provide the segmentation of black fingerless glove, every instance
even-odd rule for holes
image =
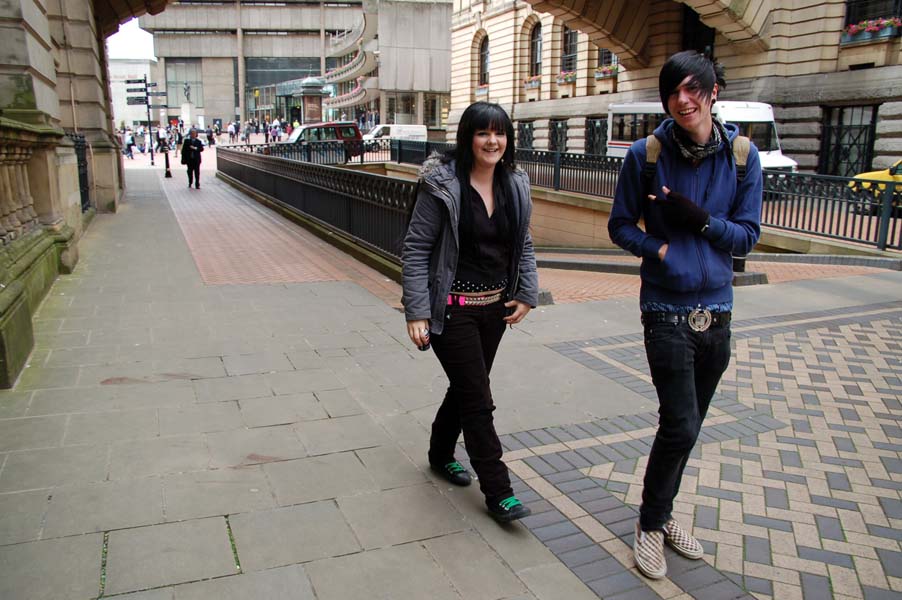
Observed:
[[[667,220],[672,224],[694,233],[698,233],[702,231],[709,219],[709,212],[697,205],[687,197],[675,191],[671,191],[667,194],[666,200],[660,203],[664,209]]]

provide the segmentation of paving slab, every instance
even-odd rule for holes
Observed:
[[[317,561],[305,566],[319,600],[370,600],[374,598],[428,598],[432,600],[461,600],[461,596],[453,589],[451,583],[422,545],[416,543],[364,552],[349,556]]]
[[[467,526],[462,517],[432,485],[427,483],[403,488],[338,498],[337,502],[364,548],[371,549],[425,539],[462,530]]]
[[[241,418],[246,426],[252,428],[296,423],[302,421],[326,419],[330,416],[312,392],[239,400]]]
[[[164,522],[162,484],[158,478],[145,478],[118,482],[102,482],[62,487],[49,491],[52,497],[48,506],[42,535],[44,539],[84,533],[100,532],[159,523]]]
[[[60,416],[49,416],[45,417],[30,417],[7,419],[0,419],[0,452],[5,452],[41,448],[55,447],[60,445],[63,438],[63,433],[66,426],[66,417]]]
[[[311,456],[379,446],[387,443],[389,439],[384,430],[368,415],[358,415],[324,420],[297,423],[295,427],[304,445]]]
[[[116,531],[109,533],[106,568],[106,593],[111,594],[142,590],[167,585],[233,574],[237,571],[224,518],[208,518]]]
[[[103,544],[103,534],[93,534],[4,546],[0,546],[0,596],[5,600],[56,600],[63,598],[74,600],[86,600],[96,598],[100,591],[101,560]]]
[[[244,428],[207,434],[207,442],[210,452],[210,466],[214,469],[281,461],[302,458],[308,455],[295,430],[288,426],[274,426],[272,427],[249,429]]]
[[[264,464],[263,469],[271,483],[277,502],[282,506],[326,499],[378,490],[374,480],[354,453],[346,452],[283,462]]]
[[[248,600],[252,599],[293,600],[317,600],[302,564],[256,572],[244,573],[203,582],[180,585],[174,588],[175,600]]]
[[[332,500],[236,515],[230,519],[236,547],[243,570],[256,571],[356,552],[361,548],[342,514]]]
[[[41,532],[44,517],[46,513],[50,494],[45,491],[35,491],[0,495],[0,546],[38,540]]]
[[[74,414],[69,417],[64,443],[66,445],[93,444],[116,441],[155,438],[160,435],[160,430],[157,409],[151,409],[108,411]]]
[[[495,552],[475,532],[463,532],[439,537],[423,542],[426,548],[450,580],[462,598],[469,600],[490,600],[515,596],[527,593],[526,587],[501,561]]]
[[[223,402],[199,404],[191,406],[159,408],[158,412],[160,436],[168,436],[201,433],[211,433],[241,428],[243,424],[241,418],[237,401],[224,401]]]
[[[0,475],[0,493],[53,487],[62,485],[101,481],[107,477],[107,465],[108,449],[106,445],[91,445],[16,452],[7,455],[5,465]]]
[[[201,470],[208,468],[210,461],[210,454],[203,435],[197,434],[185,436],[173,436],[148,440],[138,440],[127,442],[118,442],[111,444],[111,460],[109,470],[111,480],[117,480],[155,475]]]
[[[120,384],[81,388],[70,388],[59,390],[41,390],[35,391],[27,413],[32,416],[55,414],[106,411],[156,407],[163,406],[179,406],[195,403],[195,391],[190,383],[181,381],[171,382],[132,384]]]
[[[374,448],[356,450],[356,454],[378,486],[383,490],[412,485],[425,482],[427,479],[424,473],[402,452],[391,444]]]
[[[276,505],[268,481],[260,466],[242,466],[244,467],[192,472],[162,477],[163,493],[167,520],[176,521],[218,515],[222,516],[271,508]]]

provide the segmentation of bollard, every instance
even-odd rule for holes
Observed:
[[[165,161],[165,173],[164,178],[172,178],[172,175],[170,171],[169,153],[168,148],[164,151]]]

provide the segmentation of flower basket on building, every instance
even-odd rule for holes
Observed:
[[[528,90],[532,89],[536,89],[541,87],[541,75],[536,75],[525,78],[523,83],[524,89]]]
[[[596,68],[595,75],[596,80],[608,78],[612,78],[617,77],[619,70],[619,65],[615,64],[610,65],[606,65]]]
[[[892,38],[899,37],[902,26],[902,20],[898,17],[881,18],[863,21],[853,24],[848,25],[842,32],[840,43],[845,44],[864,42],[875,42],[887,40]]]
[[[562,71],[557,77],[557,84],[572,84],[576,82],[576,71]]]
[[[475,95],[478,97],[483,97],[488,95],[489,89],[489,84],[482,84],[478,85],[475,91]]]

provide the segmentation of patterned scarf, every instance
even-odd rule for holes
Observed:
[[[690,161],[700,161],[716,153],[723,141],[728,139],[726,132],[722,124],[714,118],[711,137],[706,144],[698,144],[691,139],[688,133],[675,123],[671,130],[672,138],[683,156]]]

